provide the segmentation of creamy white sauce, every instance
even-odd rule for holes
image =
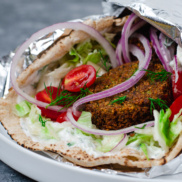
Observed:
[[[44,137],[41,130],[42,128],[41,123],[37,123],[37,121],[35,126],[34,127],[29,117],[26,118],[21,118],[20,121],[21,126],[26,135],[30,137],[35,142],[43,142],[48,144],[53,143],[53,144],[63,141],[67,143],[67,145],[72,145],[69,147],[75,147],[75,146],[80,148],[84,151],[88,153],[89,155],[93,155],[95,158],[101,156],[105,156],[116,155],[116,152],[110,152],[104,153],[96,150],[96,147],[94,139],[93,140],[91,136],[86,136],[82,134],[77,133],[77,131],[75,127],[74,128],[70,122],[56,123],[58,122],[47,121],[46,124],[49,128],[52,127],[54,132],[57,131],[56,133],[56,137],[54,137],[54,139]]]
[[[151,159],[159,159],[165,155],[165,151],[161,148],[153,146],[147,146],[148,157]],[[136,141],[131,143],[126,147],[129,148],[140,151],[142,153],[143,153],[142,149],[139,147],[138,142],[139,141]]]

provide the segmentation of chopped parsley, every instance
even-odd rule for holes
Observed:
[[[124,97],[119,97],[116,99],[110,102],[110,106],[111,105],[115,103],[122,104],[126,98],[126,96],[122,96]]]
[[[158,99],[148,98],[151,102],[150,109],[151,114],[153,113],[151,112],[155,109],[155,105],[157,105],[162,109],[167,109],[168,108],[167,103],[167,102],[161,99],[157,98]]]

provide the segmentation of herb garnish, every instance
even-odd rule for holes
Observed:
[[[74,145],[76,143],[69,143],[71,142],[67,143],[67,144],[69,147]]]
[[[98,75],[98,71],[99,73],[100,67],[96,72],[96,78],[100,77],[102,77]]]
[[[45,127],[45,123],[48,121],[44,120],[43,119],[42,117],[39,113],[39,122],[43,125],[41,126]]]
[[[50,102],[52,103],[48,104],[48,106],[46,108],[50,106],[56,105],[60,105],[64,106],[61,110],[65,108],[68,108],[69,107],[75,102],[79,99],[85,97],[88,93],[92,94],[92,92],[90,92],[88,88],[80,88],[80,90],[79,94],[75,94],[68,91],[67,90],[63,90],[59,95],[57,95],[55,99]]]
[[[150,109],[151,115],[152,113],[152,112],[155,108],[155,107],[154,103],[160,107],[162,109],[167,109],[168,108],[167,103],[167,102],[161,99],[157,98],[158,99],[148,98],[151,102]]]
[[[103,53],[102,55],[101,50],[99,50],[99,52],[101,56],[101,61],[107,72],[108,72],[111,67],[111,65],[107,65],[108,59],[106,58],[104,58]]]
[[[48,90],[47,86],[46,86],[44,81],[44,85],[46,93],[48,94],[51,99],[52,102],[53,98],[52,100],[53,91],[52,82],[50,85],[50,89]],[[59,89],[58,88],[58,90],[59,90]]]
[[[141,127],[136,127],[134,128],[140,129],[144,129],[146,126],[146,124],[145,124]]]
[[[111,106],[113,103],[117,103],[122,104],[126,98],[126,96],[122,96],[124,97],[119,97],[116,99],[110,102]]]
[[[144,69],[144,71],[148,72],[147,76],[152,80],[150,81],[154,81],[152,82],[160,80],[161,82],[167,80],[169,77],[170,75],[171,77],[172,73],[168,72],[164,69],[163,68],[161,72],[155,72],[148,70]]]

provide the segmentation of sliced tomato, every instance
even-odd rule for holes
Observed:
[[[61,89],[56,88],[58,87],[54,87],[50,86],[52,87],[47,87],[47,88],[37,93],[35,97],[38,100],[49,104],[50,103],[52,102],[50,101],[56,99],[57,95],[59,95],[61,91]],[[54,111],[47,108],[48,109],[41,107],[38,108],[42,110],[41,111],[42,116],[44,116],[48,118],[51,118],[51,120],[55,121],[60,114],[60,112]]]
[[[63,85],[63,89],[72,92],[79,92],[80,90],[80,88],[88,87],[92,85],[95,82],[96,78],[96,71],[94,67],[90,65],[82,65],[80,66],[75,68],[68,73],[63,80],[62,85]]]
[[[65,121],[68,121],[67,114],[67,112],[64,112],[60,114],[56,120],[57,122],[61,123]],[[81,115],[81,111],[79,115],[79,116],[76,116],[73,114],[74,119],[77,121],[80,116]]]
[[[181,95],[182,95],[182,69],[179,69],[178,72],[178,77],[179,75],[178,80],[175,84],[175,73],[173,70],[172,81],[173,94],[173,98],[176,99]]]
[[[170,108],[172,112],[172,113],[169,119],[171,120],[169,121],[172,121],[174,117],[174,115],[179,113],[180,109],[182,109],[182,95],[180,96],[174,101],[170,107]]]
[[[56,122],[63,123],[61,122],[68,121],[67,116],[67,112],[64,112],[62,113],[57,117]]]

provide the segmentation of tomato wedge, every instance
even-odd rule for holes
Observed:
[[[180,109],[182,109],[182,95],[180,96],[174,101],[170,107],[170,108],[172,112],[172,113],[169,119],[171,122],[173,119],[175,114],[179,113]]]
[[[92,85],[95,82],[96,78],[96,71],[94,67],[90,65],[82,65],[80,66],[75,68],[68,73],[63,80],[62,85],[64,90],[67,90],[71,92],[79,92],[80,90],[80,88],[88,87]]]
[[[57,95],[59,95],[61,91],[59,88],[59,91],[57,87],[50,86],[52,87],[47,87],[47,88],[37,93],[35,97],[38,100],[49,104],[50,102],[51,104],[51,97],[53,101],[55,98],[56,100]],[[41,107],[38,108],[42,110],[41,111],[42,116],[44,116],[50,118],[51,118],[51,120],[55,121],[60,114],[60,112],[54,111],[47,108],[48,109]]]
[[[174,99],[177,99],[181,94],[182,96],[182,69],[179,69],[178,72],[178,77],[179,75],[178,80],[175,84],[175,73],[173,70],[172,81],[173,95]]]
[[[60,114],[56,120],[57,122],[61,123],[67,121],[68,121],[67,114],[67,112],[64,112]],[[81,112],[79,116],[76,116],[73,114],[74,119],[77,121],[81,114]]]

